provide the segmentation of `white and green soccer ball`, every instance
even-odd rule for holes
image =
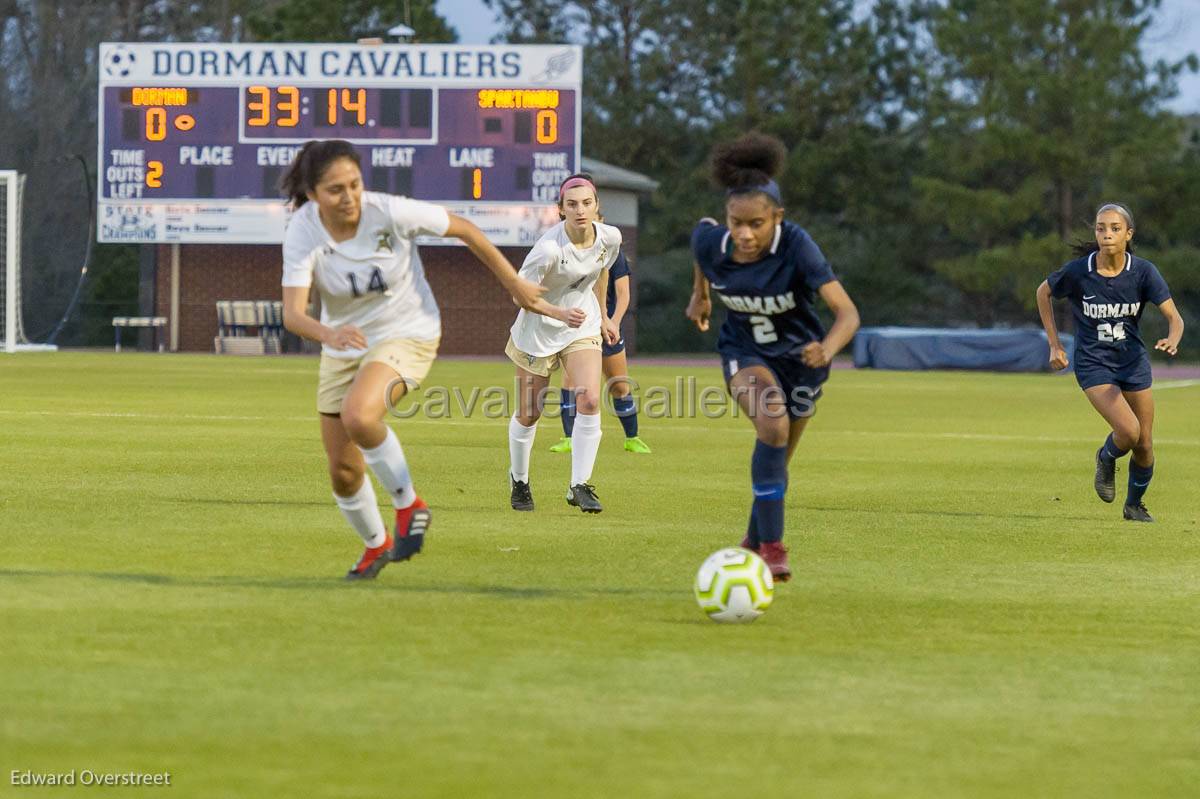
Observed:
[[[764,613],[771,604],[773,596],[773,580],[768,566],[757,554],[745,549],[732,547],[717,551],[706,559],[697,573],[694,586],[696,599],[701,609],[714,621],[729,623],[751,622]]]

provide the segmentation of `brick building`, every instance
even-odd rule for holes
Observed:
[[[173,260],[173,245],[146,246],[141,279],[141,314],[173,318],[172,309],[177,303],[178,315],[171,323],[169,338],[172,351],[212,351],[217,328],[215,303],[220,300],[263,300],[280,298],[281,260],[279,245],[184,245],[177,245],[178,261]],[[483,266],[462,246],[426,246],[420,250],[426,274],[442,313],[443,337],[440,351],[444,354],[501,354],[516,311],[511,301]],[[636,272],[638,229],[638,204],[640,195],[653,191],[658,184],[646,176],[585,157],[581,165],[596,178],[606,222],[622,230],[625,252]],[[629,349],[636,353],[637,308],[635,291],[622,329]],[[506,247],[500,249],[515,266],[521,265],[528,248]]]

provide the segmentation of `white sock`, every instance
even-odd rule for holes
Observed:
[[[353,496],[343,497],[334,493],[335,502],[344,517],[363,540],[367,547],[381,547],[386,540],[386,529],[377,505],[375,492],[369,476],[364,475],[362,487]]]
[[[409,470],[400,442],[391,428],[387,428],[386,438],[379,446],[371,449],[361,448],[365,460],[373,473],[390,495],[395,509],[409,508],[413,503],[416,496]]]
[[[590,480],[602,436],[601,423],[601,416],[597,414],[587,415],[580,414],[576,416],[572,439],[572,469],[571,486],[586,483]]]
[[[510,472],[513,479],[520,482],[529,482],[530,457],[537,429],[536,421],[532,426],[527,427],[521,424],[515,416],[510,419],[509,430]]]

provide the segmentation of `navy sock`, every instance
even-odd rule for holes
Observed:
[[[638,421],[636,404],[631,394],[613,400],[614,409],[623,427],[626,439],[638,436]]]
[[[787,446],[775,447],[756,440],[751,466],[753,501],[752,517],[757,519],[759,539],[762,543],[778,542],[782,540],[784,524],[784,499],[787,488]]]
[[[573,429],[575,420],[575,396],[573,391],[566,388],[561,388],[561,394],[560,415],[565,437],[571,437],[573,433]]]
[[[760,543],[758,530],[757,507],[757,503],[752,503],[751,511],[747,527],[746,537],[753,548],[757,548]]]
[[[1127,454],[1128,450],[1121,450],[1114,444],[1113,434],[1110,433],[1104,443],[1101,449],[1101,458],[1107,462],[1113,462]]]
[[[1148,466],[1141,466],[1131,460],[1129,471],[1126,505],[1130,506],[1139,504],[1147,490],[1153,476],[1154,468],[1153,463]]]

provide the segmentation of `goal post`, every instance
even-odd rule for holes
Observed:
[[[58,348],[51,345],[34,345],[29,343],[23,327],[21,294],[22,234],[23,203],[25,176],[14,170],[0,170],[0,351],[10,353],[21,351],[53,350]]]
[[[20,251],[20,209],[23,192],[23,176],[12,170],[0,170],[0,248],[0,327],[0,337],[5,352],[14,352],[18,342],[17,321]]]

